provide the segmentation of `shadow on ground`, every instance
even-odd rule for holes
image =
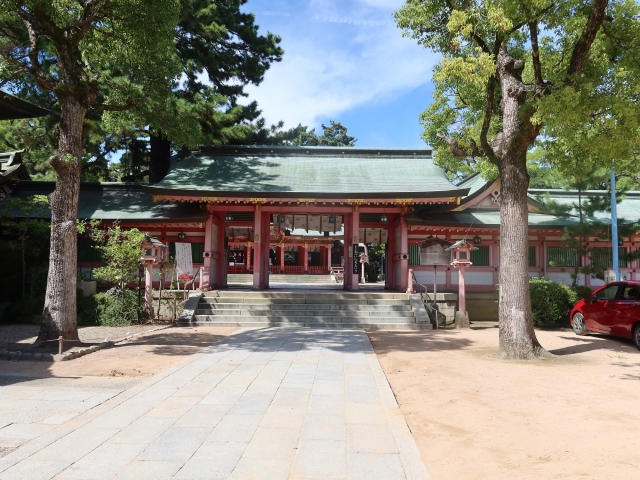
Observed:
[[[466,338],[461,338],[459,331],[452,330],[422,331],[373,331],[368,333],[373,346],[378,354],[389,353],[395,351],[413,352],[434,351],[448,351],[462,349],[472,346],[474,342]],[[375,339],[384,337],[384,347],[380,346]]]
[[[609,350],[616,353],[621,346],[627,348],[634,345],[631,340],[603,335],[596,335],[592,334],[584,337],[568,336],[558,337],[566,340],[570,340],[578,343],[576,344],[556,349],[549,350],[549,352],[555,355],[562,356],[587,352],[597,350]]]

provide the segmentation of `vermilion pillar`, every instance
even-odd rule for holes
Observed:
[[[216,264],[217,268],[216,277],[216,284],[219,289],[227,286],[228,255],[227,249],[225,246],[225,226],[221,221],[218,226],[217,231],[217,250],[219,254]]]
[[[332,246],[331,245],[327,245],[326,248],[327,258],[327,262],[328,272],[331,271],[332,267],[331,254],[331,250]]]
[[[247,245],[246,250],[246,257],[245,261],[246,265],[247,273],[251,270],[251,261],[252,245],[250,241]]]
[[[308,274],[308,245],[309,244],[305,243],[303,249],[302,247],[303,261],[303,272],[304,274]]]
[[[212,232],[214,224],[213,223],[213,213],[210,213],[205,225],[205,243],[203,264],[204,262],[203,270],[201,275],[202,285],[202,289],[209,289],[212,285],[211,277],[213,260],[212,249]]]
[[[285,251],[284,244],[281,244],[279,248],[280,250],[280,273],[284,274],[285,272]]]
[[[345,268],[344,273],[345,283],[344,288],[347,290],[358,290],[359,286],[358,281],[358,273],[353,273],[354,269],[353,246],[356,245],[360,242],[359,234],[360,213],[355,206],[353,213],[345,215],[345,239],[344,244],[345,250]]]
[[[400,266],[399,277],[397,280],[399,284],[399,290],[404,291],[407,289],[408,260],[408,226],[404,218],[401,217],[399,226],[400,230],[400,245],[398,245]]]
[[[253,283],[253,288],[264,289],[269,288],[269,272],[268,265],[270,241],[269,214],[261,211],[258,207],[255,213],[254,228],[254,260]]]

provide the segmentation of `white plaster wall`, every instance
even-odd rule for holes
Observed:
[[[418,282],[427,286],[432,286],[434,282],[434,271],[418,271],[414,270],[414,274]],[[436,277],[438,285],[446,285],[446,271],[442,271],[437,271]]]
[[[571,274],[568,272],[547,272],[545,278],[553,281],[558,283],[562,283],[570,286],[572,283]],[[585,275],[581,273],[578,277],[578,285],[585,286]]]
[[[490,286],[494,284],[493,277],[493,272],[475,272],[466,270],[465,275],[465,285],[488,285]],[[455,285],[459,284],[458,283],[459,273],[457,270],[451,270],[451,283]]]

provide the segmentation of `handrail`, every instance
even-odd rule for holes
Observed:
[[[200,276],[201,268],[198,268],[192,279],[184,283],[183,295],[186,296],[186,293],[189,285],[192,285],[192,291],[195,291],[195,283],[196,277]]]
[[[418,282],[412,269],[409,269],[408,274],[409,283],[407,287],[407,293],[417,293],[413,289],[413,285],[414,283],[423,288],[425,292],[420,292],[422,302],[429,316],[432,320],[435,329],[439,328],[440,324],[446,325],[446,316],[439,311],[437,305],[437,299],[431,300],[431,299],[428,293],[428,287]],[[423,293],[426,298],[425,300],[423,297]],[[428,302],[432,302],[431,306]]]

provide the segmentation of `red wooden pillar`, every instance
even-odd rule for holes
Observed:
[[[353,255],[354,245],[358,245],[360,241],[359,236],[360,213],[356,206],[352,213],[345,215],[345,236],[344,247],[347,251],[345,253],[345,266],[344,275],[345,281],[344,288],[347,290],[358,290],[359,286],[358,281],[358,273],[353,273],[354,260]]]
[[[255,213],[254,228],[254,259],[253,282],[253,288],[261,289],[265,289],[269,287],[269,270],[268,266],[270,242],[269,213],[263,213],[258,206]]]
[[[396,243],[397,245],[396,236],[396,222],[392,222],[388,230],[388,246],[386,254],[387,262],[385,276],[385,284],[388,289],[396,289],[396,266],[397,262],[396,258],[397,250]]]
[[[303,249],[302,247],[303,257],[303,272],[304,274],[308,274],[308,243],[305,243]]]
[[[251,260],[252,246],[251,242],[248,242],[246,249],[245,263],[246,265],[247,272],[248,274],[251,270]]]
[[[331,245],[327,245],[326,248],[327,260],[328,274],[332,269],[331,250],[332,246]]]
[[[225,225],[221,222],[219,222],[217,230],[217,250],[219,253],[217,264],[216,284],[219,289],[227,286],[228,255],[227,249],[225,246]]]
[[[281,274],[285,274],[285,249],[284,244],[280,244],[280,267],[279,269]]]
[[[208,289],[212,287],[212,273],[212,269],[214,262],[212,251],[212,237],[214,225],[213,220],[213,213],[211,212],[205,224],[205,229],[204,262],[203,271],[201,277],[203,289]]]
[[[404,218],[401,216],[399,225],[400,231],[400,236],[399,255],[400,269],[398,281],[400,291],[406,291],[408,284],[407,276],[408,272],[408,226]]]

